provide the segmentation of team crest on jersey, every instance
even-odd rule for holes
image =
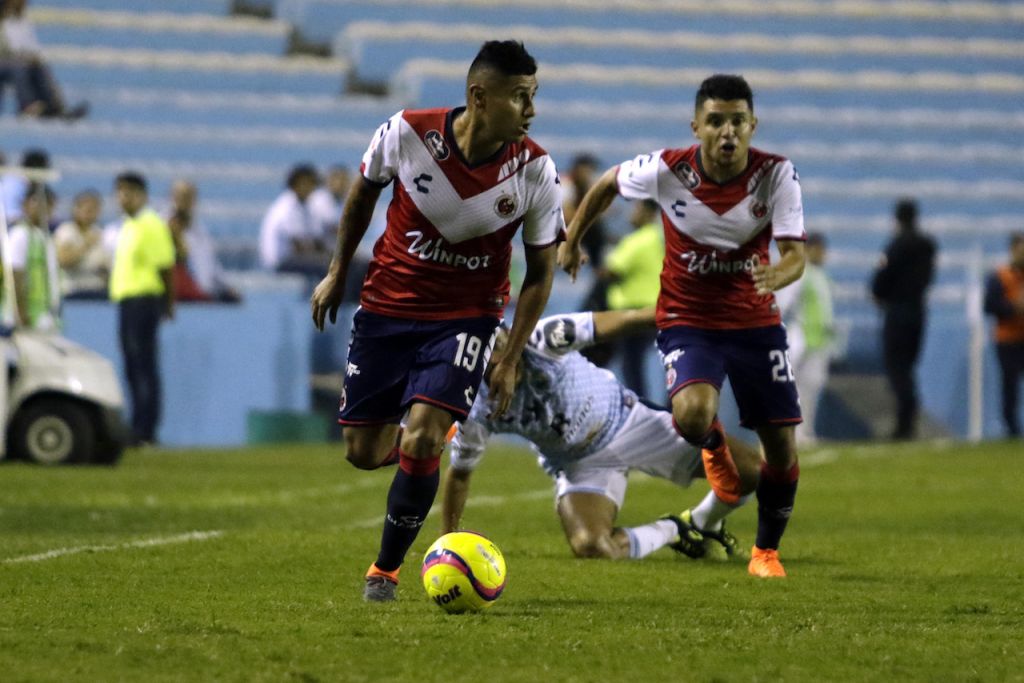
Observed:
[[[495,201],[494,209],[497,215],[503,218],[509,218],[516,212],[516,205],[515,196],[508,194],[503,194]]]
[[[768,212],[768,205],[762,202],[755,201],[751,205],[750,211],[753,218],[760,220],[766,216]]]
[[[436,130],[429,130],[423,138],[430,152],[435,159],[439,161],[443,161],[449,157],[450,151],[441,133]]]
[[[696,171],[687,162],[682,161],[673,168],[673,172],[686,188],[691,191],[697,188],[700,184],[700,178]]]
[[[673,367],[669,367],[666,372],[666,390],[671,390],[676,382],[677,376],[677,370]]]

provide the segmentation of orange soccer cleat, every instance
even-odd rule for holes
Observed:
[[[716,420],[711,428],[719,432],[720,438],[719,446],[713,449],[702,449],[702,458],[704,465],[705,475],[711,487],[720,500],[730,505],[735,505],[739,502],[742,495],[741,490],[741,483],[738,470],[733,458],[720,423]]]
[[[754,576],[765,578],[786,578],[786,573],[779,559],[777,550],[773,549],[762,549],[755,546],[752,549],[750,561],[748,565],[748,573]]]

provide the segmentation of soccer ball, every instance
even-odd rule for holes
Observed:
[[[501,551],[488,539],[478,533],[462,531],[445,534],[436,540],[426,552],[422,565],[421,576],[427,595],[442,609],[450,613],[477,612],[489,608],[501,595],[506,583],[506,564]]]

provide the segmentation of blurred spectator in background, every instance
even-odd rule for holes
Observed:
[[[897,416],[892,438],[898,440],[912,439],[915,435],[918,412],[918,402],[914,372],[920,353],[926,320],[926,291],[933,279],[936,248],[934,240],[918,231],[918,203],[911,199],[901,199],[895,206],[896,233],[887,246],[882,260],[871,281],[871,291],[884,316],[883,329],[883,348],[885,367],[889,382],[897,401]]]
[[[240,302],[240,294],[224,281],[223,270],[218,260],[215,241],[202,222],[198,219],[196,210],[197,188],[191,181],[180,179],[172,183],[169,214],[167,222],[173,236],[176,253],[175,277],[176,297],[179,301],[207,301]]]
[[[22,218],[11,228],[9,236],[10,258],[20,323],[34,329],[51,330],[59,327],[58,313],[60,305],[59,269],[54,247],[48,227],[49,219],[56,202],[56,197],[52,189],[42,184],[31,183],[22,203]]]
[[[22,212],[22,204],[30,182],[23,172],[12,170],[0,177],[2,184],[2,198],[8,222],[12,224],[21,218]],[[50,165],[48,152],[41,149],[28,149],[23,152],[21,162],[21,169],[48,169]]]
[[[3,8],[0,17],[3,39],[0,51],[3,61],[12,72],[12,78],[19,98],[19,113],[25,116],[51,118],[58,117],[70,120],[79,119],[88,113],[89,105],[83,102],[71,107],[67,106],[50,68],[46,62],[32,22],[26,15],[27,0],[3,0]]]
[[[307,202],[314,221],[320,229],[327,244],[333,244],[337,238],[341,215],[346,195],[350,186],[350,175],[348,169],[341,165],[335,165],[329,169],[324,183],[313,191]]]
[[[999,268],[989,276],[986,284],[984,310],[995,317],[995,345],[1001,372],[1001,389],[1003,417],[1008,436],[1017,437],[1021,435],[1018,408],[1019,384],[1024,371],[1024,232],[1016,232],[1010,236],[1009,251],[1009,262]]]
[[[596,157],[588,153],[582,153],[573,158],[569,168],[560,178],[563,195],[563,212],[567,226],[570,223],[581,201],[596,180],[600,164]],[[603,220],[598,219],[584,236],[581,244],[585,257],[594,269],[594,273],[600,273],[604,263],[605,250],[608,243],[607,229]],[[590,311],[608,310],[607,290],[608,283],[599,278],[596,279],[580,304],[578,310]],[[614,354],[615,347],[613,343],[606,342],[591,346],[581,351],[586,358],[596,365],[603,367],[609,364]]]
[[[155,443],[162,401],[159,367],[158,327],[162,318],[174,319],[175,301],[172,275],[175,262],[174,242],[169,228],[163,220],[149,205],[146,179],[139,173],[128,171],[117,176],[115,183],[118,201],[125,217],[117,237],[110,282],[110,298],[119,306],[119,335],[132,406],[131,424],[133,445],[151,445]]]
[[[60,224],[53,235],[58,262],[63,272],[61,282],[64,299],[106,299],[111,256],[104,243],[103,230],[97,223],[102,207],[102,198],[98,192],[90,189],[80,192],[74,197],[71,214],[71,219]]]
[[[288,174],[285,191],[281,193],[269,208],[262,222],[260,236],[260,256],[263,267],[272,271],[297,273],[319,279],[325,273],[332,255],[331,248],[324,239],[321,227],[316,224],[308,202],[310,196],[319,184],[318,171],[310,164],[301,164],[294,167]]]
[[[609,310],[641,309],[655,307],[660,289],[660,276],[665,253],[663,226],[660,219],[661,211],[656,201],[646,199],[635,202],[630,218],[633,231],[622,239],[608,254],[604,268],[597,272],[600,280],[607,284],[607,301]],[[655,344],[656,330],[653,324],[649,330],[643,330],[624,336],[612,348],[622,354],[622,380],[625,385],[640,395],[660,401],[664,396],[656,397],[648,393],[646,383],[646,361]]]
[[[823,233],[809,232],[805,245],[806,261],[803,277],[775,294],[788,334],[790,363],[795,376],[803,420],[796,428],[797,441],[802,444],[813,444],[817,439],[815,428],[816,413],[821,394],[828,381],[829,365],[835,333],[833,319],[833,304],[831,282],[824,268],[827,252],[827,242]]]

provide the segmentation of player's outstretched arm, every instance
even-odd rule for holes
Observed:
[[[752,274],[758,294],[764,295],[776,291],[797,280],[802,276],[805,264],[805,253],[804,242],[797,240],[782,240],[776,242],[780,255],[780,260],[775,264],[758,264],[753,270]]]
[[[604,213],[618,194],[617,178],[618,166],[608,169],[588,191],[574,214],[568,229],[567,240],[558,247],[558,265],[575,281],[579,268],[585,261],[581,246],[583,236],[600,215]]]
[[[361,179],[353,184],[348,194],[340,223],[335,251],[327,274],[315,289],[311,299],[312,318],[317,329],[323,331],[325,319],[328,315],[331,323],[336,321],[337,312],[344,295],[344,288],[347,270],[353,256],[369,225],[382,188]]]
[[[656,310],[653,306],[648,308],[607,311],[598,311],[593,313],[594,337],[594,342],[599,343],[646,329],[653,329],[655,322]]]
[[[551,288],[555,265],[555,249],[553,245],[543,248],[526,250],[526,271],[513,322],[505,349],[492,357],[487,382],[492,408],[491,417],[498,417],[504,414],[511,403],[515,388],[517,370],[521,355],[547,303]]]

